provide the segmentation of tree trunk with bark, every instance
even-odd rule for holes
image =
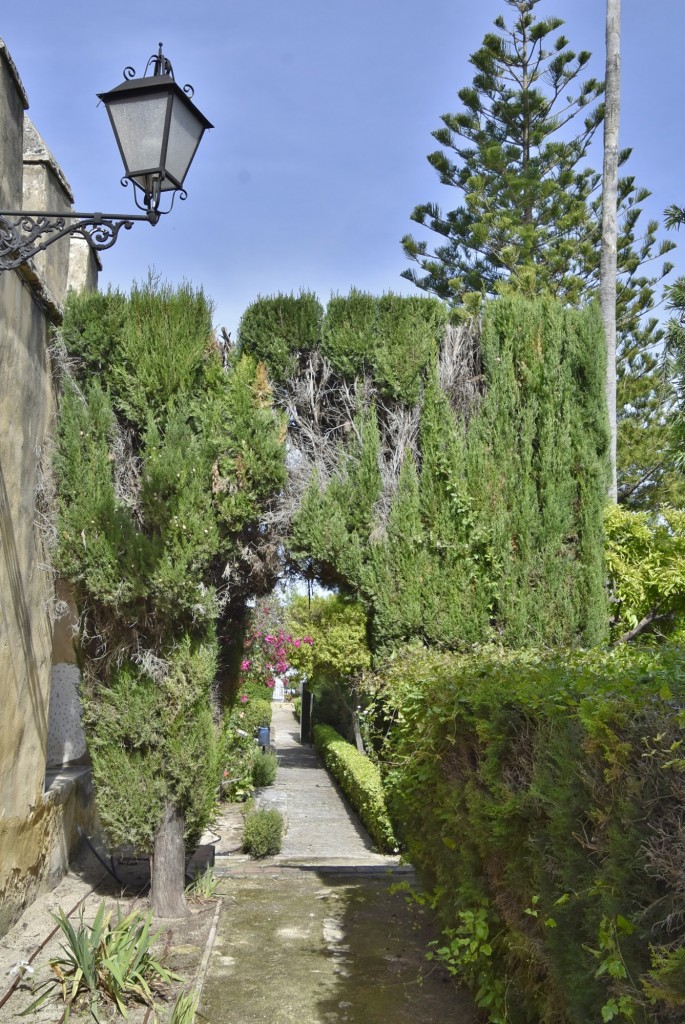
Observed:
[[[609,492],[610,500],[615,503],[617,499],[617,427],[616,394],[616,289],[617,267],[617,199],[618,177],[618,142],[620,99],[620,0],[607,0],[606,13],[606,61],[602,220],[602,238],[600,272],[600,300],[605,334],[607,358],[606,394],[610,429],[610,452],[611,478]]]
[[[165,805],[162,819],[155,838],[153,855],[151,859],[151,905],[154,918],[176,919],[188,916],[189,912],[185,898],[185,863],[184,818],[183,812],[168,800]]]

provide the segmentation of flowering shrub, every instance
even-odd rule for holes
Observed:
[[[310,636],[294,637],[286,632],[279,620],[280,609],[272,604],[257,605],[250,630],[246,633],[239,686],[240,700],[257,695],[264,696],[264,688],[273,689],[277,676],[284,676],[291,668],[291,653],[304,645],[313,645],[313,640]]]
[[[254,741],[258,727],[271,725],[271,693],[277,676],[286,674],[290,666],[289,655],[293,649],[313,642],[311,637],[295,638],[285,632],[278,620],[279,608],[272,602],[258,605],[255,610],[250,628],[246,635],[238,685],[232,709],[226,718],[225,735],[224,773],[221,788],[222,798],[230,800],[244,800],[254,789],[253,770],[258,751]]]

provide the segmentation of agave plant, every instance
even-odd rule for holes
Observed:
[[[64,1022],[67,1024],[71,1008],[82,996],[97,1024],[101,1024],[99,1013],[99,1001],[101,996],[113,1003],[121,1015],[127,1016],[127,1003],[134,1001],[154,1007],[153,990],[159,984],[182,980],[180,976],[164,966],[154,955],[151,947],[158,933],[150,933],[152,915],[132,912],[123,918],[118,911],[116,921],[112,924],[112,913],[106,913],[105,903],[101,902],[92,925],[85,923],[81,909],[77,926],[73,926],[62,909],[51,915],[63,933],[62,955],[51,958],[49,964],[55,976],[38,987],[37,991],[44,990],[21,1015],[27,1015],[42,1005],[58,989],[65,1006]]]

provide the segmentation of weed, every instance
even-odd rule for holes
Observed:
[[[169,1020],[169,1024],[193,1024],[199,1001],[199,992],[195,991],[188,992],[184,991],[178,997],[173,1007]]]
[[[216,892],[219,880],[215,874],[213,867],[208,866],[203,873],[196,867],[194,879],[185,889],[186,895],[192,898],[209,900],[213,898]]]

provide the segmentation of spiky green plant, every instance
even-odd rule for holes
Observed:
[[[49,964],[54,976],[40,986],[44,990],[23,1013],[22,1017],[32,1013],[56,993],[65,1004],[64,1019],[67,1024],[71,1009],[81,1004],[85,1005],[97,1023],[101,1024],[101,998],[113,1005],[122,1016],[126,1017],[129,1003],[137,1002],[154,1008],[154,992],[158,985],[183,980],[180,976],[163,965],[151,948],[158,934],[151,932],[152,915],[134,911],[123,917],[118,911],[114,924],[103,900],[99,906],[92,925],[85,923],[83,907],[75,928],[61,907],[52,916],[62,933],[61,954],[50,959]]]

